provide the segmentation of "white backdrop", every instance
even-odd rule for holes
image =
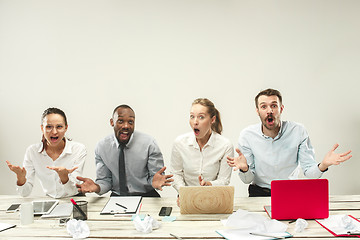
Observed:
[[[295,0],[291,1],[200,0],[177,1],[169,0],[96,1],[92,0],[69,1],[29,0],[0,0],[0,161],[0,194],[15,194],[16,176],[7,169],[5,159],[21,166],[26,147],[41,139],[40,118],[44,109],[54,106],[63,109],[67,114],[69,125],[68,136],[86,145],[88,154],[84,175],[95,179],[94,148],[96,142],[113,131],[108,121],[115,106],[125,103],[133,107],[136,113],[136,129],[147,133],[155,137],[164,155],[165,164],[169,165],[172,142],[177,136],[190,130],[188,119],[191,102],[198,97],[206,97],[213,101],[221,113],[224,127],[223,135],[228,138],[236,145],[240,131],[250,124],[260,122],[255,112],[254,97],[259,91],[269,87],[282,91],[285,108],[282,119],[302,122],[309,132],[319,162],[336,141],[340,144],[339,151],[353,150],[353,158],[339,167],[332,167],[323,177],[330,179],[330,194],[360,194],[360,183],[357,176],[359,167],[358,155],[359,149],[360,111],[356,100],[358,96],[360,69],[360,14],[360,2],[355,0]],[[247,186],[240,181],[236,173],[232,175],[231,185],[236,186],[236,196],[247,196]],[[175,196],[175,191],[170,186],[160,193],[164,196]],[[32,194],[43,194],[38,182]]]

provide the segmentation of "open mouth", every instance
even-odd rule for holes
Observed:
[[[267,117],[267,121],[270,125],[271,124],[274,122],[274,119],[272,115],[271,115]]]
[[[129,135],[129,132],[127,131],[122,131],[124,132],[120,132],[120,138],[123,139],[127,139]]]
[[[200,131],[199,129],[195,128],[194,127],[194,131],[195,135],[199,135]]]
[[[57,141],[59,137],[50,137],[51,141],[56,142]]]

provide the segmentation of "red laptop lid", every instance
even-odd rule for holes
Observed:
[[[299,180],[275,180],[271,182],[271,215],[272,219],[284,220],[287,219],[296,219],[300,218],[307,219],[315,219],[328,218],[329,214],[329,204],[328,181],[327,179],[303,179]]]

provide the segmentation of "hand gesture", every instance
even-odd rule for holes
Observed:
[[[93,181],[93,180],[89,178],[84,178],[79,176],[76,178],[84,183],[80,184],[76,184],[77,189],[78,187],[78,192],[85,193],[89,193],[94,192],[98,193],[100,190],[100,186]]]
[[[175,181],[172,179],[173,175],[167,175],[163,174],[166,168],[167,167],[164,167],[158,171],[154,176],[152,182],[152,184],[153,188],[157,189],[161,191],[163,186],[171,186],[170,182],[171,182]]]
[[[177,200],[177,206],[180,207],[180,199],[178,195]]]
[[[16,166],[9,163],[11,162],[7,161],[6,162],[10,170],[14,172],[17,176],[17,185],[20,186],[24,185],[26,181],[26,171],[24,167]]]
[[[60,179],[63,184],[67,183],[69,179],[68,175],[78,168],[79,167],[75,167],[71,169],[67,169],[64,167],[51,167],[47,166],[47,168],[53,170],[57,172],[60,178]]]
[[[227,162],[230,167],[234,167],[234,171],[238,170],[239,169],[243,171],[244,172],[248,171],[248,166],[247,161],[245,157],[240,151],[237,147],[236,149],[236,153],[237,152],[239,156],[237,157],[227,157]]]
[[[348,154],[352,153],[351,152],[351,150],[347,151],[348,152],[337,154],[339,153],[335,153],[335,150],[338,148],[339,144],[335,144],[329,152],[325,155],[324,160],[320,163],[319,168],[320,170],[325,171],[329,166],[334,165],[339,165],[339,164],[348,160],[353,156]]]
[[[198,177],[200,186],[212,186],[211,182],[207,181],[204,180],[201,175]]]

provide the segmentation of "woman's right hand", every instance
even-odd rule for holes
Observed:
[[[16,166],[9,163],[11,162],[7,161],[6,162],[10,170],[14,172],[17,176],[17,185],[20,186],[24,185],[26,181],[26,171],[24,167]]]

